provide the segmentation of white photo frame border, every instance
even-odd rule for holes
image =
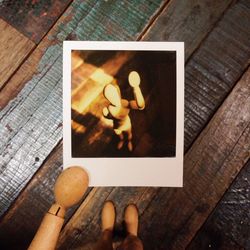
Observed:
[[[103,42],[81,41],[64,41],[63,44],[63,162],[64,168],[71,166],[82,166],[87,172],[89,176],[89,186],[142,186],[183,187],[183,165],[184,143],[184,53],[184,42]],[[113,158],[72,158],[71,120],[71,50],[100,50],[147,51],[176,51],[176,153],[175,157],[155,157]]]

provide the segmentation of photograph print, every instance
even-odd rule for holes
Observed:
[[[63,90],[71,93],[65,106],[70,106],[69,116],[64,123],[70,123],[70,132],[68,129],[66,135],[70,134],[64,142],[71,145],[66,147],[70,158],[82,163],[97,159],[111,160],[110,164],[118,168],[121,162],[128,160],[134,159],[134,166],[138,165],[140,158],[143,165],[149,159],[156,164],[159,159],[166,161],[166,168],[168,168],[167,160],[175,159],[177,155],[177,121],[177,95],[178,88],[183,87],[177,85],[177,49],[168,49],[167,43],[133,42],[128,43],[110,42],[96,42],[97,47],[93,47],[95,42],[67,42],[73,44],[69,49],[70,63],[66,63],[70,81],[64,82],[68,87]],[[172,48],[176,44],[172,43]],[[178,104],[183,106],[183,102]]]

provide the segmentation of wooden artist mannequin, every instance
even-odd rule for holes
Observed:
[[[64,216],[67,209],[72,206],[78,203],[82,198],[87,189],[88,185],[88,176],[86,172],[80,167],[69,167],[60,174],[55,184],[54,192],[55,194],[55,204],[53,204],[45,216],[35,236],[28,249],[31,250],[54,250],[64,221]]]
[[[103,115],[105,118],[113,120],[113,127],[115,134],[119,135],[120,141],[117,146],[118,149],[120,149],[124,146],[125,136],[127,136],[128,143],[128,147],[129,151],[133,151],[132,136],[132,129],[131,120],[129,116],[130,109],[134,109],[141,110],[145,108],[145,102],[140,87],[140,75],[135,71],[131,71],[128,78],[130,86],[134,89],[133,90],[135,100],[130,101],[121,98],[121,94],[119,86],[110,84],[106,85],[104,89],[104,95],[106,99],[110,102],[110,106],[103,108]]]

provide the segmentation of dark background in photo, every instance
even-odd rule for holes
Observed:
[[[72,59],[79,64],[76,68],[72,70],[72,132],[72,157],[175,157],[176,147],[176,51],[72,51]],[[144,110],[131,110],[129,114],[132,123],[133,143],[133,150],[131,153],[127,148],[127,140],[123,145],[122,149],[118,150],[117,145],[119,141],[119,137],[115,134],[113,128],[105,124],[105,120],[102,115],[103,108],[109,105],[108,100],[104,97],[103,92],[104,87],[90,77],[95,71],[100,69],[109,75],[115,78],[121,91],[121,95],[123,99],[134,100],[133,90],[128,81],[128,76],[131,71],[137,71],[141,79],[140,87],[146,103]]]

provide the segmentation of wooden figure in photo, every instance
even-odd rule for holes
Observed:
[[[128,77],[129,83],[133,90],[135,100],[129,101],[125,99],[122,99],[120,89],[118,85],[109,84],[105,86],[104,91],[104,95],[106,99],[110,102],[110,106],[103,108],[103,114],[105,118],[113,120],[113,128],[115,133],[119,136],[120,140],[117,146],[118,150],[122,148],[127,137],[127,144],[129,152],[133,150],[132,137],[132,127],[131,120],[129,116],[130,109],[141,110],[145,109],[145,101],[140,88],[140,75],[135,71],[131,71]]]
[[[55,196],[55,202],[46,214],[35,236],[28,249],[31,250],[54,250],[62,227],[64,222],[64,217],[67,209],[76,204],[81,200],[83,196],[87,189],[89,180],[87,173],[80,167],[69,167],[61,173],[56,181],[54,190]]]

